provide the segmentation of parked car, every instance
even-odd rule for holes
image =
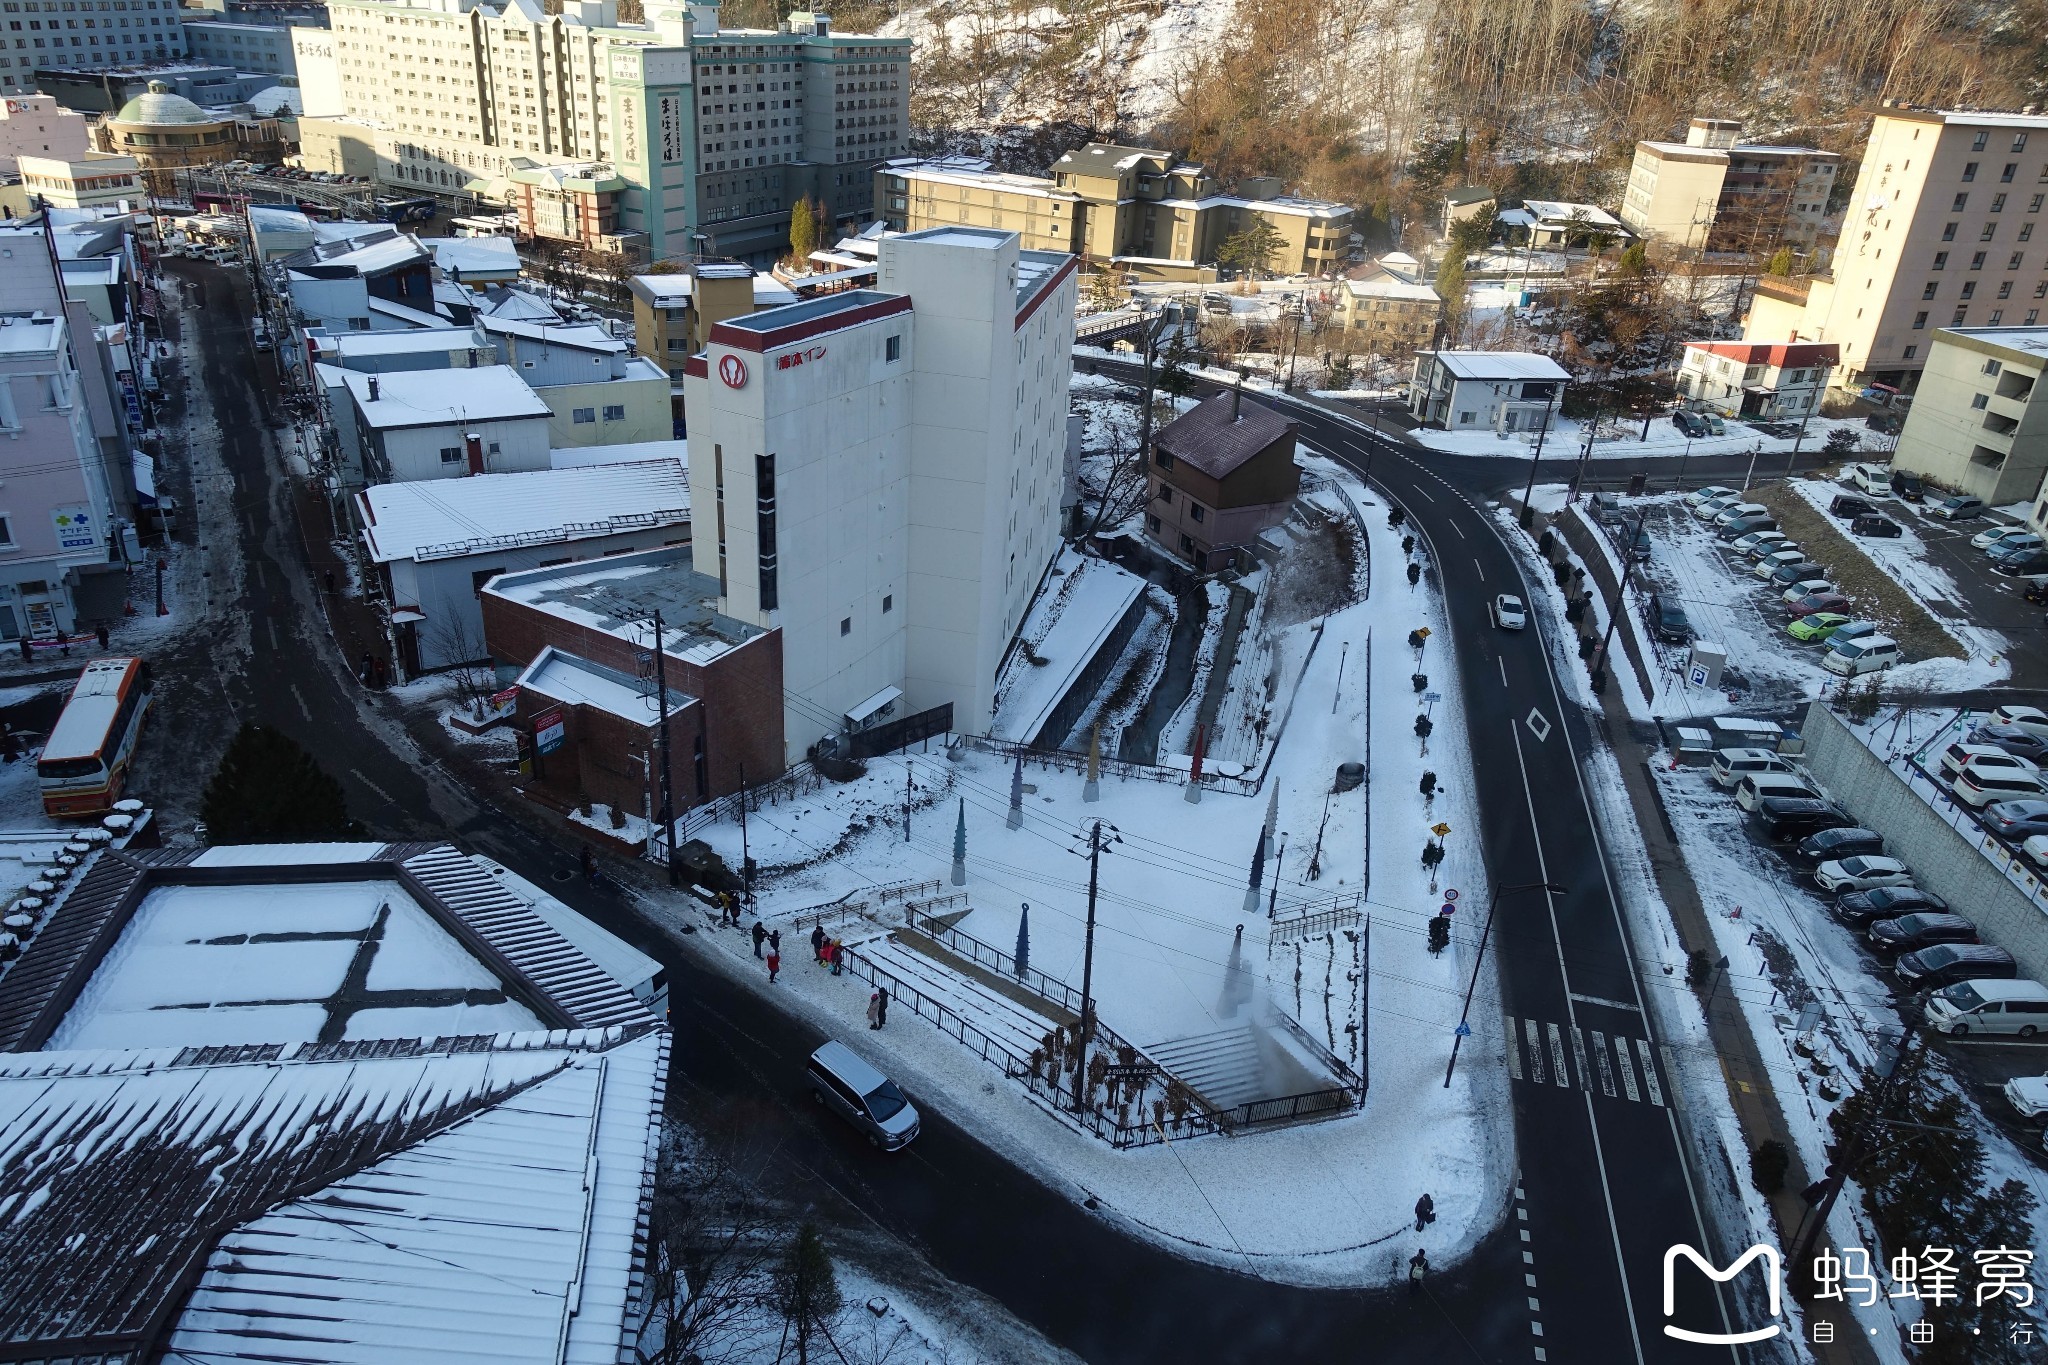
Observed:
[[[1884,516],[1873,513],[1860,516],[1851,521],[1850,530],[1853,535],[1877,538],[1900,538],[1903,534],[1903,528],[1896,522]]]
[[[1875,921],[1866,930],[1866,940],[1875,951],[1890,954],[1922,949],[1938,944],[1973,943],[1978,941],[1976,928],[1969,920],[1957,915],[1933,912],[1917,912],[1894,918]]]
[[[1828,571],[1825,567],[1809,560],[1803,560],[1797,563],[1780,565],[1766,580],[1782,590],[1798,583],[1813,579],[1824,579]]]
[[[1838,628],[1830,638],[1829,642],[1831,647],[1838,643],[1864,638],[1880,633],[1876,624],[1866,620],[1857,620]]]
[[[1865,463],[1850,465],[1845,472],[1845,481],[1868,497],[1881,499],[1890,496],[1890,483],[1888,467]]]
[[[1745,501],[1745,495],[1739,492],[1730,492],[1701,503],[1693,504],[1691,508],[1694,516],[1700,521],[1711,524],[1720,513]]]
[[[1940,503],[1929,509],[1928,515],[1951,521],[1972,519],[1983,514],[1985,505],[1980,498],[1962,495],[1947,497]]]
[[[1939,760],[1939,773],[1952,782],[1965,768],[1981,772],[2002,770],[2032,775],[2040,771],[2035,763],[1995,745],[1963,741],[1949,744],[1942,750]]]
[[[2048,987],[2027,980],[1986,980],[1961,983],[1934,993],[1928,1000],[1925,1014],[1930,1028],[1959,1037],[1974,1033],[2014,1035],[2031,1038],[2048,1026]]]
[[[1956,800],[1976,810],[1995,802],[2034,798],[2044,795],[2043,786],[2038,772],[1996,768],[1988,769],[1967,765],[1954,777],[1950,791]]]
[[[2032,761],[2038,766],[2048,759],[2048,739],[2014,725],[1983,725],[1972,730],[1965,739],[1968,744],[1976,746],[1993,746],[2013,755]]]
[[[2032,534],[2027,526],[2020,525],[2001,525],[1988,528],[1972,537],[1969,543],[1972,548],[1987,552],[2001,544],[2013,539]]]
[[[1773,527],[1761,529],[1743,534],[1732,541],[1729,548],[1747,556],[1754,548],[1775,546],[1790,539],[1785,533]]]
[[[1851,617],[1838,610],[1815,610],[1796,617],[1786,625],[1787,633],[1795,640],[1802,642],[1815,642],[1828,640],[1838,629],[1851,623]]]
[[[1721,497],[1736,494],[1739,490],[1717,485],[1709,485],[1686,496],[1686,504],[1689,509],[1697,508],[1705,503]]]
[[[2048,739],[2048,712],[2032,706],[2016,704],[2004,704],[1993,709],[1991,719],[1993,724],[2018,728]]]
[[[1838,630],[1828,643],[1828,648],[1821,661],[1824,669],[1842,676],[1855,676],[1892,667],[1901,661],[1902,656],[1896,641],[1882,635],[1872,634],[1844,640],[1842,631]]]
[[[1996,802],[1984,808],[1980,818],[1986,829],[1997,837],[2010,842],[2022,842],[2038,836],[2048,836],[2048,798],[2022,798]]]
[[[1751,502],[1739,502],[1726,507],[1716,515],[1713,524],[1717,528],[1725,526],[1734,521],[1752,517],[1768,517],[1769,509],[1762,504]]]
[[[1490,610],[1494,623],[1499,630],[1521,631],[1526,623],[1526,608],[1519,597],[1503,593],[1493,599]]]
[[[1796,618],[1818,613],[1839,613],[1850,604],[1847,598],[1836,592],[1813,592],[1805,595],[1788,604],[1788,612]]]
[[[806,1068],[814,1099],[844,1117],[863,1133],[871,1145],[887,1150],[902,1148],[917,1136],[921,1128],[918,1111],[893,1081],[837,1040],[825,1043],[811,1055]]]
[[[1794,547],[1773,550],[1759,557],[1753,570],[1756,577],[1767,580],[1781,568],[1792,565],[1799,565],[1809,562],[1804,552]]]
[[[1797,771],[1789,760],[1768,749],[1753,747],[1736,747],[1715,750],[1709,762],[1709,774],[1712,781],[1722,789],[1733,790],[1745,776],[1758,773],[1792,775]]]
[[[1890,474],[1890,483],[1893,493],[1905,501],[1918,504],[1924,501],[1925,491],[1923,479],[1917,474],[1893,468]]]
[[[1848,893],[1840,897],[1833,908],[1836,917],[1853,927],[1863,928],[1878,920],[1894,918],[1917,912],[1948,913],[1949,907],[1941,897],[1912,886],[1874,888],[1866,891]]]
[[[1769,796],[1759,801],[1751,816],[1763,838],[1772,843],[1794,842],[1822,830],[1849,826],[1854,822],[1841,808],[1822,798]]]
[[[1752,566],[1771,554],[1786,552],[1799,552],[1803,555],[1802,547],[1795,541],[1787,538],[1776,541],[1757,545],[1746,552],[1746,556],[1751,562]]]
[[[1773,797],[1821,799],[1823,794],[1804,776],[1796,773],[1757,772],[1744,775],[1735,785],[1734,794],[1738,806],[1746,812],[1756,810],[1762,801]]]
[[[1848,826],[1821,832],[1800,841],[1789,855],[1795,862],[1810,867],[1827,861],[1880,854],[1885,846],[1882,837],[1873,831],[1857,826]]]
[[[2004,1084],[2003,1091],[2009,1104],[2020,1117],[2030,1122],[2048,1125],[2048,1075],[2012,1078]]]
[[[1694,438],[1703,437],[1711,434],[1711,429],[1707,422],[1698,414],[1683,410],[1672,413],[1672,423],[1682,434]]]
[[[1662,593],[1652,593],[1648,603],[1648,619],[1652,632],[1660,642],[1676,644],[1687,643],[1693,636],[1693,629],[1682,607],[1673,599]]]
[[[1872,503],[1861,497],[1848,494],[1841,494],[1834,497],[1831,501],[1828,509],[1831,514],[1848,519],[1875,512],[1876,508]]]
[[[2002,575],[2015,577],[2041,573],[2048,570],[2048,548],[2034,548],[2020,553],[1996,558],[1993,563],[1993,570]]]
[[[1775,519],[1766,513],[1741,517],[1718,526],[1716,532],[1722,540],[1732,542],[1760,531],[1776,530],[1777,526]]]
[[[1815,594],[1836,592],[1835,585],[1823,576],[1799,581],[1786,587],[1781,594],[1781,601],[1789,605],[1803,597]]]
[[[1880,855],[1862,855],[1822,862],[1814,869],[1814,881],[1821,890],[1836,894],[1882,887],[1912,885],[1911,869],[1896,858]]]
[[[2020,535],[2008,536],[1998,541],[1984,552],[1995,566],[2020,555],[2041,550],[2047,542],[2037,534],[2029,532]]]
[[[2017,961],[2005,949],[1985,944],[1940,944],[1903,954],[1894,964],[1894,971],[1906,987],[1913,990],[1939,989],[1968,980],[2007,980],[2017,978]]]

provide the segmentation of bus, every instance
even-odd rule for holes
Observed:
[[[120,799],[150,697],[139,658],[109,657],[88,663],[51,732],[38,759],[38,774],[45,813],[57,817],[89,818],[107,814]]]

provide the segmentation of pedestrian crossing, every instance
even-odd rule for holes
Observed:
[[[1670,1108],[1678,1102],[1675,1088],[1666,1089],[1676,1064],[1668,1044],[1653,1045],[1646,1040],[1568,1024],[1509,1016],[1506,1020],[1506,1060],[1511,1079],[1535,1085],[1582,1089],[1612,1099]]]

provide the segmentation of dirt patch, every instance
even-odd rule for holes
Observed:
[[[1836,523],[1786,484],[1774,484],[1752,491],[1751,496],[1770,509],[1781,529],[1829,571],[1829,577],[1851,601],[1854,616],[1875,621],[1902,647],[1909,661],[1935,657],[1965,658],[1965,650],[1916,599],[1873,561]]]
[[[1297,535],[1270,577],[1272,597],[1267,609],[1267,623],[1275,629],[1325,616],[1352,604],[1357,598],[1356,579],[1362,552],[1356,527],[1347,515],[1304,505],[1296,518]]]

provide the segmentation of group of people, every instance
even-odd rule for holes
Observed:
[[[841,975],[843,968],[844,945],[839,941],[828,937],[823,929],[822,921],[814,927],[811,937],[815,963],[829,969],[832,975]]]
[[[1430,1268],[1425,1249],[1419,1248],[1409,1262],[1409,1282],[1411,1293],[1419,1291]],[[1417,1201],[1415,1208],[1415,1230],[1419,1233],[1436,1220],[1433,1197],[1425,1191]]]

